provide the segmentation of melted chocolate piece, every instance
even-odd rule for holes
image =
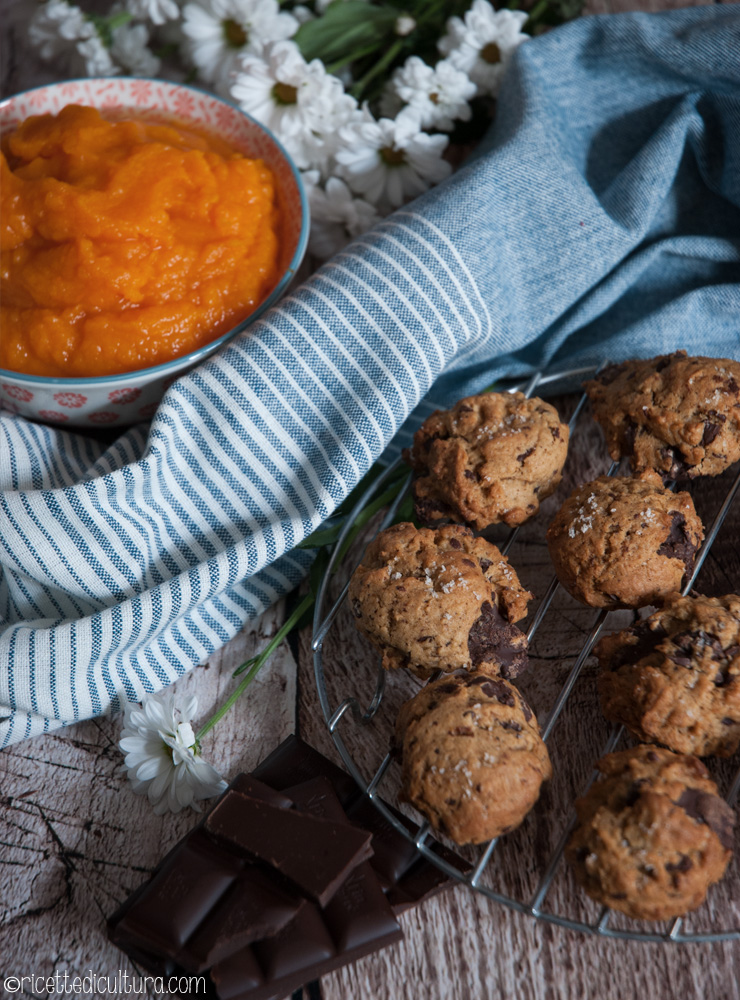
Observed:
[[[684,561],[688,573],[693,564],[697,546],[691,540],[686,529],[686,523],[683,514],[677,511],[671,511],[672,521],[669,536],[658,549],[658,554]]]
[[[534,447],[531,447],[521,454],[517,456],[517,461],[522,465],[526,458],[534,452]]]
[[[687,463],[678,450],[674,447],[666,446],[660,450],[661,457],[665,462],[670,463],[669,468],[663,474],[664,479],[671,480],[691,479],[694,467]]]
[[[516,732],[522,732],[522,725],[514,720],[501,720],[500,724],[502,728]]]
[[[641,794],[642,787],[645,783],[644,779],[639,779],[632,782],[625,795],[624,802],[624,807],[632,807],[637,801]]]
[[[623,436],[625,453],[630,454],[634,454],[634,446],[638,428],[637,424],[633,421],[627,418]]]
[[[468,648],[473,668],[477,667],[482,663],[494,662],[499,665],[501,676],[508,678],[515,677],[528,666],[527,645],[522,632],[503,618],[497,608],[491,602],[485,601],[481,607],[481,615],[471,629],[468,639]]]
[[[671,881],[674,888],[678,888],[680,883],[680,874],[688,872],[693,867],[693,863],[687,855],[682,854],[679,861],[675,863],[665,863],[665,870],[671,874]]]
[[[724,657],[724,651],[719,639],[715,636],[702,630],[683,632],[672,637],[671,642],[676,648],[678,652],[671,652],[668,657],[679,666],[692,667],[695,661],[700,660],[705,650],[709,647],[713,659],[721,661]]]
[[[617,379],[624,369],[624,363],[620,364],[609,364],[595,376],[595,381],[596,381],[605,386],[609,385]]]
[[[516,707],[516,700],[511,690],[503,681],[492,679],[487,679],[481,686],[482,692],[489,697],[495,698],[499,703],[512,707]]]
[[[733,846],[734,836],[735,814],[733,809],[719,796],[697,789],[690,788],[685,790],[675,804],[682,808],[692,818],[707,825],[714,831],[724,848],[731,850]]]
[[[442,523],[450,519],[452,512],[451,508],[440,501],[435,501],[428,498],[421,498],[415,497],[414,502],[414,513],[417,520],[422,524],[428,526],[434,526]]]
[[[701,445],[705,447],[710,444],[719,435],[721,428],[721,423],[725,421],[726,418],[722,415],[716,415],[721,418],[720,423],[705,421],[704,430],[702,438]]]
[[[693,863],[687,855],[682,854],[679,861],[675,863],[671,863],[669,862],[665,864],[665,868],[667,871],[678,872],[685,872],[691,870]]]
[[[668,635],[661,625],[654,629],[650,625],[648,621],[643,621],[629,628],[625,631],[636,638],[637,642],[633,644],[625,645],[618,650],[608,665],[608,670],[615,671],[626,665],[633,665],[656,650],[661,641]]]
[[[448,682],[435,689],[440,693],[449,694],[456,692],[459,688],[459,684],[452,682]],[[430,702],[429,708],[431,709],[432,706]]]

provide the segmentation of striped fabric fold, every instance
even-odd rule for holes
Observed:
[[[131,428],[111,445],[0,413],[0,743],[4,745],[120,707],[168,684],[203,660],[303,578],[311,555],[295,546],[325,520],[378,457],[400,446],[431,407],[484,387],[501,374],[528,373],[545,364],[584,363],[686,348],[697,353],[738,356],[740,213],[740,68],[730,53],[740,51],[740,13],[712,7],[659,16],[631,15],[585,19],[522,46],[507,75],[494,131],[474,159],[447,182],[358,239],[228,347],[171,387],[150,425]]]

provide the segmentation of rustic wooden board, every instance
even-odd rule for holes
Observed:
[[[168,849],[196,824],[197,816],[191,811],[157,818],[145,798],[133,794],[122,767],[123,757],[117,747],[121,716],[80,723],[61,735],[53,734],[9,748],[0,755],[0,996],[5,997],[1,981],[6,975],[49,975],[56,971],[82,976],[92,972],[113,977],[119,969],[138,976],[141,972],[105,937],[105,922],[121,902],[145,879]],[[225,777],[251,769],[295,728],[296,665],[289,647],[284,643],[229,714],[204,742],[207,757]],[[280,602],[213,656],[208,662],[172,686],[178,701],[193,692],[199,697],[199,719],[205,720],[233,689],[232,671],[266,644],[283,622],[284,604]]]

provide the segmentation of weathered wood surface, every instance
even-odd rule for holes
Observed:
[[[120,718],[95,720],[0,753],[0,996],[11,996],[1,987],[4,976],[61,972],[107,975],[138,970],[105,939],[105,919],[197,819],[193,813],[156,818],[145,801],[130,792],[117,746]],[[740,998],[740,948],[738,944],[667,946],[592,939],[517,914],[459,886],[403,916],[404,942],[321,980],[323,1000],[403,1000],[423,996],[429,1000],[473,1000],[515,996],[527,1000],[618,1000],[711,997],[715,1000]],[[252,766],[293,730],[327,753],[335,754],[317,703],[308,634],[301,635],[296,662],[285,643],[242,700],[209,737],[206,755],[227,778]],[[594,702],[593,666],[589,663],[552,735],[555,778],[525,826],[505,840],[490,871],[497,890],[521,896],[531,891],[567,814],[567,804],[584,780],[608,733]],[[520,684],[542,718],[546,714],[594,615],[560,593],[536,640],[534,667]],[[231,688],[230,672],[274,634],[283,616],[280,604],[174,687],[178,696],[197,691],[203,719]],[[0,0],[4,28],[0,34],[0,93],[7,94],[54,77],[24,50],[22,0]],[[354,683],[366,699],[374,687],[375,661],[344,617],[330,635],[325,660],[333,699]],[[414,685],[406,679],[392,677],[381,714],[373,729],[360,732],[348,718],[341,731],[358,762],[370,769],[383,752],[394,711]],[[740,586],[740,502],[736,504],[700,578],[701,590],[723,593]],[[551,575],[543,543],[547,511],[523,532],[510,557],[526,583],[540,598]],[[740,868],[736,858],[724,883],[715,890],[692,926],[739,926]],[[582,480],[605,466],[599,433],[592,427],[569,458],[569,477]],[[561,870],[547,903],[553,911],[591,920],[595,911]],[[666,9],[685,5],[682,0],[589,0],[590,13]],[[728,478],[693,489],[710,509]],[[714,768],[726,787],[730,767]],[[394,770],[382,790],[392,796]]]
[[[90,972],[112,976],[120,969],[139,976],[137,968],[105,938],[105,921],[130,892],[142,883],[168,849],[193,827],[198,817],[191,811],[157,818],[145,798],[133,794],[122,767],[123,757],[117,747],[121,724],[120,716],[81,723],[62,735],[50,735],[12,747],[0,754],[0,996],[6,996],[1,983],[5,975],[51,975],[56,970],[82,976]],[[208,741],[207,757],[223,775],[230,776],[252,768],[295,728],[296,680],[295,658],[284,644],[250,687],[249,697],[242,698]],[[200,719],[206,719],[233,689],[232,670],[264,646],[283,621],[282,601],[173,688],[179,701],[189,693],[197,693]]]

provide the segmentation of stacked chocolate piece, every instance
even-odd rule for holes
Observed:
[[[133,959],[155,974],[208,973],[209,994],[222,1000],[262,1000],[284,996],[306,982],[402,938],[396,914],[448,886],[451,882],[385,819],[346,773],[297,737],[288,738],[250,775],[239,775],[208,815],[164,858],[147,883],[134,892],[109,921],[109,937]],[[450,864],[463,871],[466,863],[438,844],[434,849]],[[412,834],[416,827],[401,818]]]

